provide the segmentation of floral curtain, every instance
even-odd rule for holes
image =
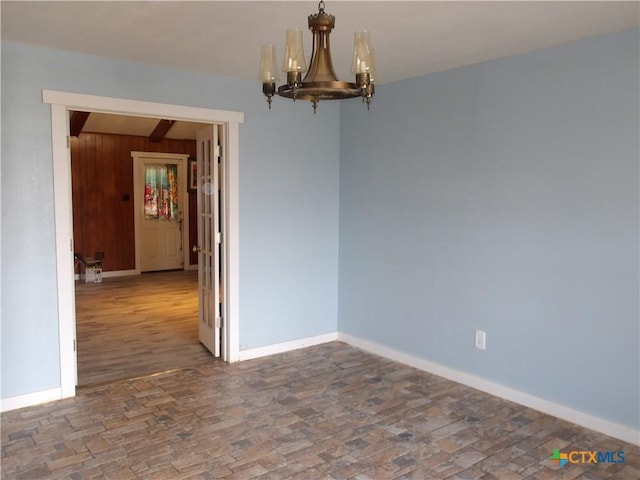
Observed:
[[[144,216],[148,219],[178,220],[178,190],[177,165],[167,164],[165,165],[159,164],[145,166]]]

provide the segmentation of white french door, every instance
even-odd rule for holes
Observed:
[[[197,192],[198,244],[194,249],[198,254],[199,304],[199,340],[216,357],[221,356],[221,335],[223,319],[223,294],[225,290],[223,270],[224,266],[222,220],[223,212],[221,185],[224,185],[224,165],[221,160],[218,125],[212,125],[197,132]]]

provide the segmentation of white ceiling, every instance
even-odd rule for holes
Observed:
[[[307,29],[307,15],[317,12],[317,2],[224,1],[60,2],[17,2],[2,0],[1,5],[2,23],[1,40],[12,40],[158,65],[206,72],[246,79],[257,79],[260,45],[273,42],[282,56],[286,28],[298,27]],[[331,37],[334,66],[339,79],[353,81],[349,71],[354,30],[371,30],[378,70],[377,83],[384,83],[423,75],[501,57],[519,54],[592,36],[638,27],[640,18],[639,1],[561,2],[408,1],[336,1],[326,0],[326,12],[336,15],[336,27]],[[309,61],[311,36],[309,32],[305,37],[306,56]]]
[[[130,2],[72,1],[13,1],[1,0],[1,40],[10,40],[156,65],[200,71],[244,79],[257,79],[261,44],[274,43],[282,56],[286,29],[297,27],[307,30],[307,16],[317,12],[317,2],[225,1],[146,1]],[[326,0],[326,12],[336,16],[336,26],[330,38],[335,71],[340,79],[353,82],[350,70],[354,30],[370,29],[376,53],[378,84],[401,80],[497,58],[524,53],[589,37],[638,27],[640,23],[640,2],[586,1],[527,2],[505,1],[336,1]],[[83,131],[148,136],[159,120],[91,114]],[[194,138],[199,125],[177,122],[167,134],[166,138]],[[304,38],[307,62],[310,56],[311,33]]]

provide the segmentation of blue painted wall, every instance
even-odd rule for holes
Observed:
[[[49,107],[41,103],[42,88],[246,112],[240,132],[240,228],[241,350],[339,330],[636,428],[640,402],[638,178],[639,34],[634,30],[379,87],[372,111],[363,114],[361,102],[324,103],[314,117],[308,104],[277,101],[268,112],[257,83],[2,42],[1,276],[2,398],[59,386],[51,144]],[[486,330],[489,348],[483,352],[473,348],[473,330]]]
[[[240,126],[240,349],[245,349],[337,331],[339,104],[322,104],[316,116],[307,102],[276,101],[269,112],[258,82],[239,81],[217,76],[138,64],[2,41],[2,139],[1,190],[2,214],[1,251],[2,258],[1,352],[2,398],[60,386],[56,284],[50,106],[41,103],[43,89],[245,112],[245,123]]]
[[[638,429],[640,425],[639,286],[639,31],[630,31],[379,87],[372,111],[364,116],[357,105],[343,104],[341,116],[339,330]],[[481,351],[474,348],[474,329],[487,331],[487,350]]]

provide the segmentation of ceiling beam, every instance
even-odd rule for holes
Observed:
[[[175,122],[175,120],[171,120],[161,119],[158,123],[152,133],[150,134],[149,139],[150,142],[154,142],[156,143],[162,141],[162,140],[171,128]]]
[[[91,112],[73,111],[71,115],[70,122],[70,135],[74,137],[78,137],[84,127],[85,124],[89,117],[90,113]]]

